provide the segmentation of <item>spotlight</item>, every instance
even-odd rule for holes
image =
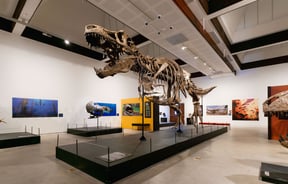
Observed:
[[[69,40],[64,40],[65,44],[68,45],[70,44]]]
[[[162,33],[159,31],[158,34],[159,35]]]
[[[147,26],[149,24],[146,20],[145,25]]]
[[[173,26],[170,26],[169,28],[170,30],[173,29]]]
[[[161,17],[161,15],[158,15],[157,18],[160,19]]]

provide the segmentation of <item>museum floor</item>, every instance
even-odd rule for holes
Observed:
[[[116,182],[119,184],[168,184],[172,183],[183,184],[193,183],[198,184],[244,184],[265,183],[259,180],[259,170],[261,162],[272,163],[286,165],[288,164],[288,150],[283,147],[276,141],[266,140],[267,132],[265,128],[253,128],[233,127],[229,132],[200,144],[169,158]],[[41,136],[41,144],[32,145],[12,148],[0,149],[0,173],[1,183],[10,184],[26,184],[30,183],[45,184],[100,184],[103,183],[87,175],[67,164],[55,158],[55,148],[57,140],[57,134],[46,134]],[[80,141],[90,140],[94,138],[85,138],[63,133],[59,133],[60,144],[68,144],[77,139]],[[124,130],[124,134],[131,134],[136,132],[129,130]],[[112,136],[124,136],[121,134],[113,134]]]

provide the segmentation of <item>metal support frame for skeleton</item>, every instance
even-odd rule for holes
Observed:
[[[204,89],[199,88],[194,84],[190,78],[190,74],[184,70],[174,61],[163,57],[157,58],[144,55],[140,52],[132,40],[123,30],[117,31],[111,31],[95,24],[90,24],[85,26],[85,36],[90,47],[97,47],[102,48],[104,52],[109,58],[108,64],[102,69],[93,68],[99,78],[104,78],[108,76],[113,76],[118,73],[125,73],[131,70],[139,73],[139,84],[138,88],[140,97],[144,96],[151,101],[160,105],[167,105],[179,112],[182,113],[178,105],[181,101],[180,96],[180,91],[186,98],[187,96],[186,91],[192,97],[194,106],[194,112],[193,114],[196,119],[199,118],[198,110],[199,106],[199,96],[205,95],[215,88],[215,87]],[[164,90],[160,96],[155,90],[156,87],[160,87]],[[142,87],[143,87],[144,92],[140,92]],[[157,100],[152,96],[158,96]]]

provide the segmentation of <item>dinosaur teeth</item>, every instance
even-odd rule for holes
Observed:
[[[105,42],[105,39],[102,37],[100,37],[100,43],[102,46]]]

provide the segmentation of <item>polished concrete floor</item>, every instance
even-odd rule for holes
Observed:
[[[116,182],[119,184],[185,184],[191,183],[200,184],[247,184],[266,183],[259,180],[259,170],[261,162],[275,163],[276,164],[288,165],[288,150],[283,147],[276,141],[267,140],[267,129],[256,127],[255,128],[233,127],[228,132],[213,139],[205,142],[169,158],[145,169]],[[60,137],[59,145],[73,143],[77,138],[79,142],[94,139],[96,138],[84,138],[64,133],[59,134],[49,134],[41,135],[41,144],[32,145],[12,148],[0,149],[0,184],[24,184],[29,183],[46,184],[101,184],[101,182],[55,158],[55,147],[57,143],[57,135]],[[124,135],[128,134],[135,133],[128,130],[124,130]],[[114,134],[110,136],[124,136],[118,134]]]

